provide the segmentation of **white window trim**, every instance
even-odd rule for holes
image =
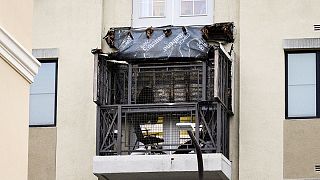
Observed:
[[[7,32],[1,27],[0,28],[0,56],[10,65],[23,77],[30,83],[34,82],[34,78],[37,73],[40,66],[41,65],[39,61],[35,58],[17,41]]]
[[[179,9],[179,11],[175,11],[175,13],[173,17],[173,25],[179,26],[196,25],[206,25],[213,24],[214,16],[214,0],[207,0],[206,14],[204,15],[199,15],[189,16],[181,15],[181,0],[172,0],[174,1],[176,6],[179,6],[175,9]]]
[[[206,0],[206,12],[203,14],[196,14],[195,16],[194,11],[194,4],[195,0],[189,0],[193,2],[193,14],[191,15],[182,15],[181,12],[181,1],[183,0],[180,0],[179,3],[179,9],[180,17],[188,17],[203,16],[207,16],[208,14],[208,1],[210,0]]]
[[[141,13],[140,7],[141,9],[141,5],[138,5],[139,10],[138,11],[139,15],[138,16],[139,19],[146,18],[165,18],[165,15],[163,16],[152,16],[154,15],[150,16],[141,16],[140,12]],[[165,3],[164,7],[165,6],[164,10],[164,14],[167,14],[166,13],[166,2],[168,1],[164,0],[164,5]],[[153,3],[155,2],[151,1],[152,3],[152,7],[151,5],[152,9],[151,11],[152,13],[154,8]]]
[[[163,26],[170,25],[171,21],[172,13],[171,6],[172,8],[170,1],[168,0],[165,1],[165,5],[164,16],[158,17],[160,16],[144,17],[140,17],[140,6],[139,1],[141,0],[133,0],[132,3],[132,22],[131,26],[135,28],[143,27],[158,26]]]
[[[165,16],[163,17],[140,17],[140,13],[139,11],[140,9],[139,4],[139,0],[132,0],[132,5],[133,3],[132,10],[132,22],[131,26],[134,28],[150,27],[151,26],[155,27],[171,25],[177,26],[200,25],[208,25],[213,24],[214,16],[214,0],[207,0],[207,9],[206,7],[207,14],[205,15],[201,15],[189,16],[181,15],[181,0],[166,0],[165,3]]]

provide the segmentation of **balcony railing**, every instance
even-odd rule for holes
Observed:
[[[229,138],[228,125],[228,111],[222,103],[211,101],[204,101],[196,103],[179,103],[145,104],[119,105],[107,105],[98,107],[97,130],[97,156],[120,155],[151,154],[182,154],[193,153],[194,148],[186,131],[177,129],[176,123],[181,122],[186,122],[193,123],[195,128],[195,136],[200,145],[203,153],[222,153],[228,158],[228,144]]]
[[[155,154],[172,154],[191,153],[195,151],[187,132],[178,129],[175,123],[184,122],[193,123],[195,128],[195,136],[201,147],[203,153],[222,153],[228,158],[228,131],[229,115],[231,111],[231,61],[229,57],[221,47],[215,47],[210,51],[208,60],[188,59],[162,60],[153,60],[137,62],[130,62],[113,60],[103,55],[95,55],[94,101],[98,104],[97,114],[97,156],[116,155]]]
[[[154,61],[134,63],[128,62],[111,60],[101,55],[97,55],[95,59],[95,81],[94,100],[97,104],[102,106],[106,105],[121,104],[145,104],[168,103],[180,103],[206,101],[216,100],[222,103],[227,109],[231,111],[231,62],[224,51],[217,46],[210,54],[210,58],[205,61],[195,60],[182,60],[161,62],[154,60]]]

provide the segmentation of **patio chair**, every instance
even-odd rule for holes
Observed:
[[[156,137],[156,135],[154,134],[149,134],[147,130],[144,131],[146,131],[146,135],[143,134],[143,130],[141,128],[139,124],[134,124],[134,129],[137,139],[136,141],[133,149],[135,149],[136,145],[140,142],[144,144],[146,147],[151,146],[153,148],[158,148],[158,144],[162,142],[164,142],[165,141],[161,138]]]

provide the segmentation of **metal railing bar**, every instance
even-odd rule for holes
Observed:
[[[133,69],[148,69],[152,68],[150,69],[166,68],[172,68],[187,67],[201,67],[202,65],[202,63],[200,62],[198,63],[187,65],[168,65],[160,66],[162,65],[158,66],[159,65],[155,66],[137,66],[139,67],[134,66]]]
[[[103,142],[101,146],[102,148],[105,144],[107,139],[110,132],[113,127],[113,125],[115,121],[116,117],[117,119],[118,111],[114,116],[112,121],[106,134],[104,138]]]
[[[117,151],[118,155],[121,155],[121,147],[122,135],[121,137],[122,132],[120,131],[122,131],[121,127],[122,117],[122,111],[121,106],[118,106],[117,112],[118,126],[117,124],[118,128],[117,131],[118,129],[117,144]]]
[[[104,148],[103,149],[107,150],[108,149],[114,145],[115,145],[116,141],[112,142],[111,144]]]
[[[213,143],[215,143],[209,128],[205,120],[205,118],[202,111],[200,111],[201,118],[208,132],[210,138]]]
[[[156,109],[158,108],[142,109],[123,109],[123,112],[128,113],[143,113],[143,112],[147,113],[150,112],[148,113],[155,112],[185,112],[194,111],[195,109],[195,107],[183,107],[179,108],[175,107],[177,108],[162,108]]]
[[[120,152],[156,152],[171,151],[191,151],[196,149],[194,148],[191,148],[187,149],[154,149],[138,150],[123,150]],[[201,151],[211,151],[216,150],[216,148],[201,148]]]
[[[147,73],[149,76],[150,77],[152,76],[148,74],[151,73],[159,73],[164,74],[173,73],[170,71],[157,71],[154,70],[150,71],[141,71],[137,74],[142,74]],[[198,69],[185,69],[183,70],[173,70],[174,74],[176,72],[196,72],[200,70]],[[173,75],[175,74],[171,75],[171,76],[175,76]],[[134,77],[136,77],[135,75]]]

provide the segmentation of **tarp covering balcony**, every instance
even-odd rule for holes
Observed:
[[[154,60],[163,60],[181,58],[185,60],[190,59],[207,59],[210,50],[210,46],[207,41],[210,40],[216,40],[229,42],[233,42],[233,23],[222,23],[220,24],[215,24],[211,26],[195,26],[175,27],[171,26],[154,28],[150,27],[146,29],[116,28],[112,28],[107,34],[104,39],[105,39],[110,47],[116,49],[117,51],[114,55],[117,60],[124,60],[129,61],[153,59]]]

